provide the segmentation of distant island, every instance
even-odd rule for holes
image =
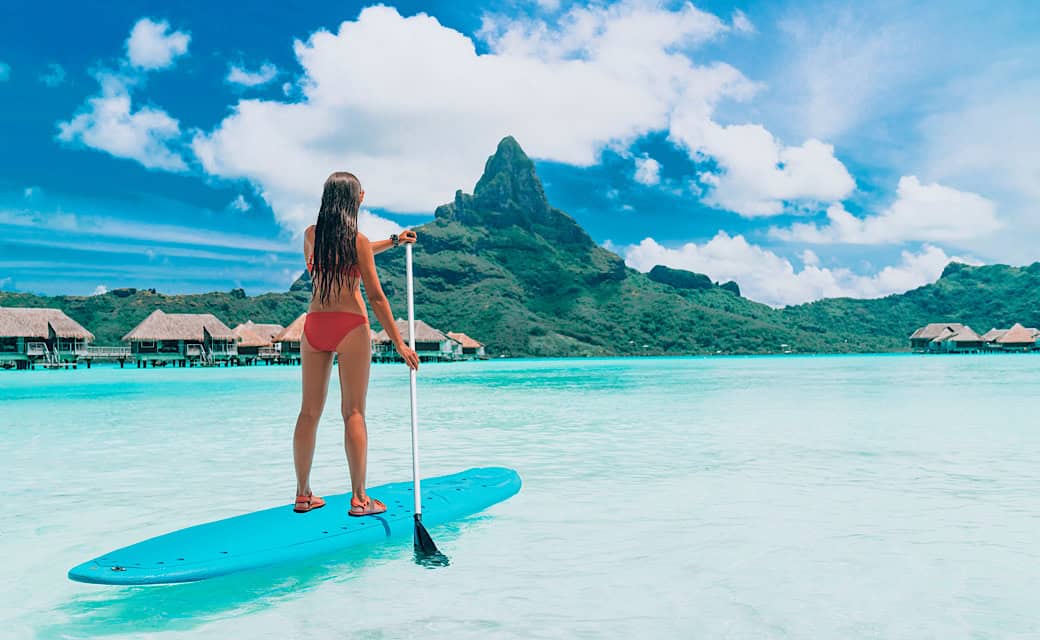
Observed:
[[[717,283],[705,275],[659,265],[646,274],[626,266],[620,256],[596,244],[573,218],[549,204],[532,162],[511,135],[499,141],[471,195],[458,189],[452,202],[437,207],[432,221],[415,228],[419,236],[415,263],[417,316],[434,326],[448,327],[479,338],[491,356],[579,356],[879,352],[909,351],[909,336],[923,325],[954,321],[980,327],[1040,326],[1040,262],[1026,267],[948,265],[938,281],[903,294],[868,300],[837,298],[778,309],[742,297],[738,282]],[[96,345],[113,345],[157,308],[169,313],[212,313],[230,326],[248,322],[288,325],[306,309],[311,287],[305,273],[288,291],[249,296],[242,290],[171,296],[149,289],[116,289],[97,296],[43,296],[18,292],[0,292],[0,307],[56,307],[94,334]],[[389,251],[376,257],[381,277],[394,309],[404,310],[404,253]]]

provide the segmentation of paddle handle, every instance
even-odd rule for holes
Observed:
[[[417,373],[415,369],[409,368],[410,378],[412,461],[414,489],[414,512],[415,516],[421,516],[421,496],[419,462],[417,389]],[[413,281],[413,263],[412,244],[408,242],[405,246],[406,252],[406,280],[408,327],[408,340],[410,349],[415,350],[414,286]]]

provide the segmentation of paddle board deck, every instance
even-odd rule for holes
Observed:
[[[411,481],[388,484],[372,488],[367,493],[387,504],[387,512],[376,516],[349,517],[350,493],[325,496],[326,506],[306,513],[295,513],[291,504],[197,525],[148,539],[103,555],[73,567],[67,575],[72,580],[96,584],[133,585],[190,582],[338,551],[350,547],[413,534],[413,485]],[[422,521],[428,527],[455,520],[481,511],[516,494],[522,485],[517,471],[508,468],[490,467],[471,469],[455,474],[422,480]]]

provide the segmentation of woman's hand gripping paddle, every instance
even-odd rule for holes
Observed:
[[[419,466],[417,401],[416,385],[417,371],[409,367],[410,377],[412,453],[414,486],[414,555],[416,564],[431,567],[449,565],[449,560],[438,549],[421,521],[421,496]],[[408,324],[408,337],[410,349],[415,350],[415,330],[412,243],[406,244],[406,277]]]

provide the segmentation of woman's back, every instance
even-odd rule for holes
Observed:
[[[312,225],[305,230],[304,253],[308,271],[312,281],[312,298],[308,308],[308,312],[329,311],[340,311],[358,313],[367,316],[367,311],[361,293],[361,272],[357,264],[350,265],[336,283],[334,277],[327,300],[322,301],[317,293],[322,279],[334,276],[317,266],[314,258],[316,225]],[[359,231],[354,241],[365,238]],[[353,255],[358,255],[355,249]]]

